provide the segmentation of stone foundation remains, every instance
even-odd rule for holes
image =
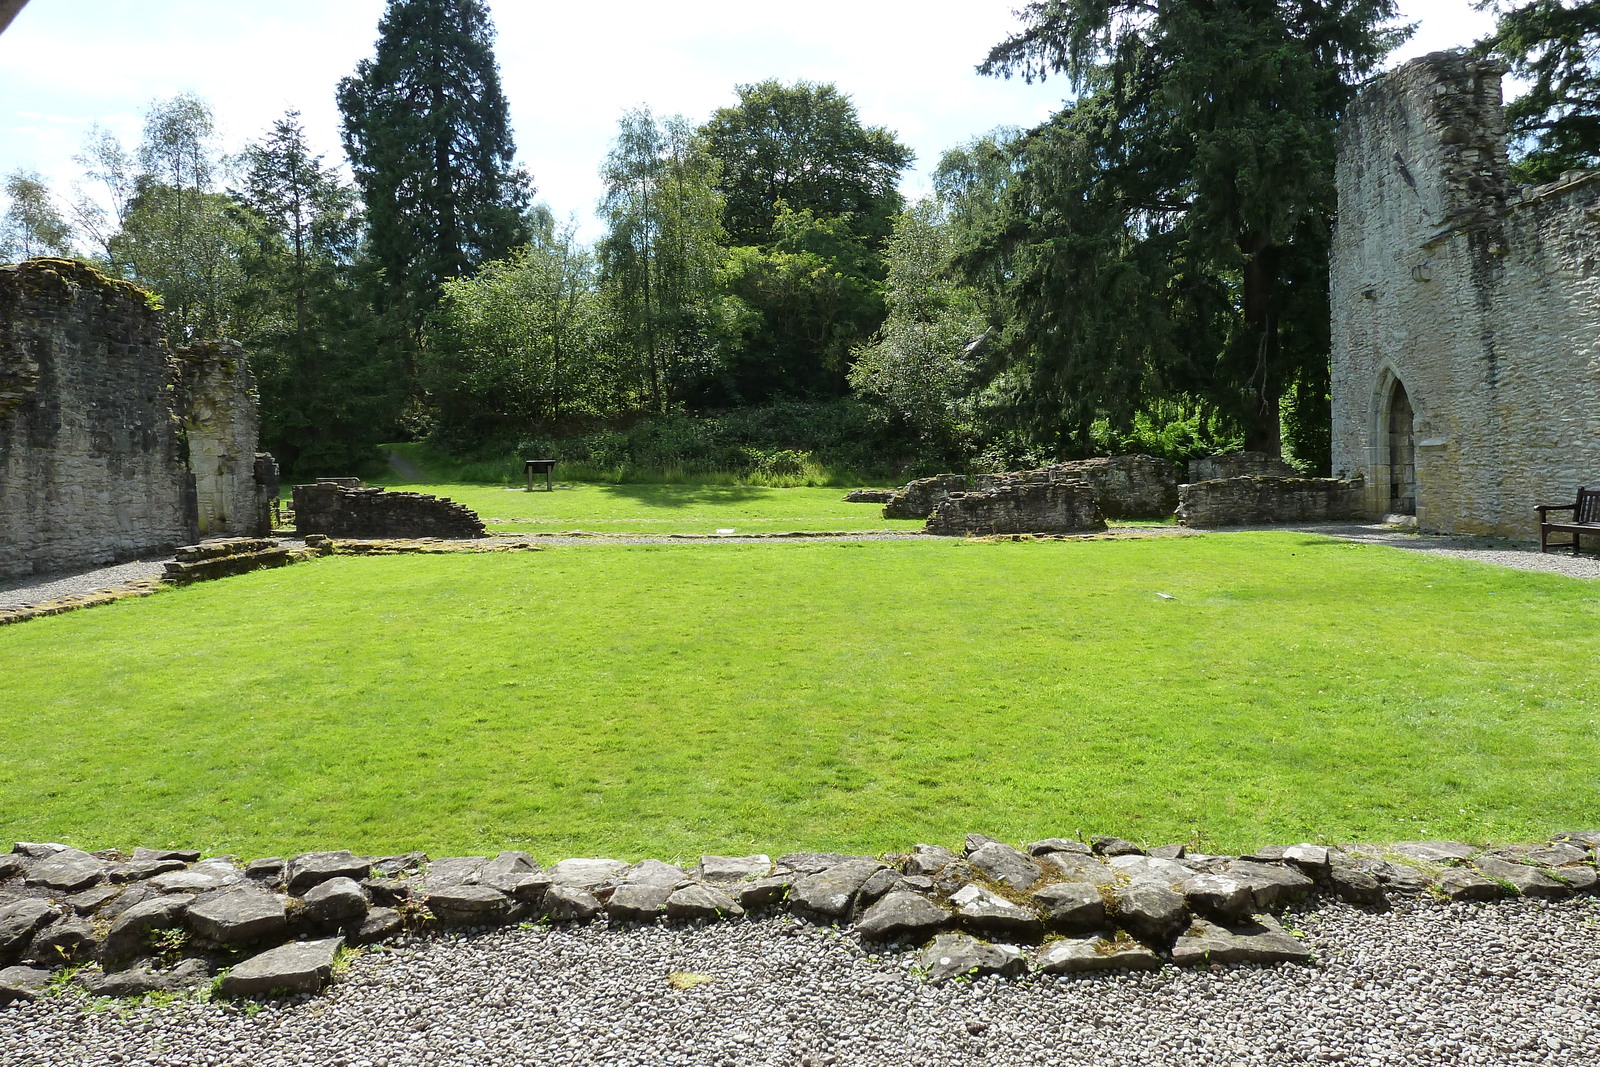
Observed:
[[[1093,489],[1101,514],[1107,518],[1162,518],[1171,515],[1177,503],[1181,469],[1178,464],[1146,455],[1101,457],[1055,464],[1039,469],[968,477],[958,474],[945,474],[913,481],[893,492],[883,511],[884,518],[929,518],[939,504],[953,493],[994,489],[1006,486],[1063,483],[1087,484]],[[845,499],[870,500],[865,491],[857,491]]]
[[[932,477],[914,480],[895,492],[883,507],[883,518],[902,519],[928,518],[938,504],[953,492],[965,492],[969,487],[967,476],[959,474],[940,474]]]
[[[1359,479],[1353,482],[1340,479],[1256,476],[1219,479],[1182,485],[1177,513],[1180,524],[1192,527],[1214,527],[1329,522],[1353,519],[1362,515],[1363,487]]]
[[[471,509],[444,498],[409,492],[391,492],[381,487],[355,488],[340,483],[345,479],[323,479],[314,484],[293,487],[293,505],[298,535],[319,534],[334,537],[381,538],[480,538],[488,536],[482,521]]]
[[[1338,216],[1331,251],[1333,469],[1365,476],[1363,510],[1369,515],[1413,514],[1421,531],[1535,538],[1534,504],[1570,502],[1575,489],[1600,480],[1600,172],[1570,172],[1555,183],[1526,189],[1511,184],[1501,96],[1502,66],[1458,53],[1433,53],[1376,79],[1359,94],[1345,115],[1337,164]]]
[[[1109,519],[1145,518],[1164,518],[1171,515],[1177,505],[1181,468],[1177,463],[1142,454],[1100,457],[1055,464],[1036,470],[977,476],[972,480],[975,488],[1048,482],[1078,482],[1088,484],[1094,491],[1102,514]]]
[[[925,528],[927,533],[953,536],[1004,534],[1086,532],[1104,530],[1106,526],[1093,488],[1081,482],[1051,482],[1005,484],[990,488],[951,493],[938,503]]]
[[[0,578],[121,561],[195,540],[202,528],[214,534],[266,534],[255,478],[256,419],[251,377],[237,346],[209,345],[175,358],[162,339],[160,317],[144,291],[71,260],[38,259],[0,269]]]
[[[1189,459],[1187,482],[1192,483],[1220,479],[1255,476],[1298,478],[1302,474],[1279,456],[1264,452],[1242,451],[1241,452]]]
[[[0,859],[0,1004],[36,999],[64,967],[77,967],[73,982],[94,995],[129,996],[201,986],[227,966],[219,994],[250,997],[316,992],[329,982],[337,948],[441,929],[480,928],[518,922],[712,922],[787,912],[812,923],[848,927],[864,942],[915,951],[928,982],[984,974],[1049,974],[1312,962],[1312,952],[1275,918],[1287,906],[1330,899],[1382,911],[1395,899],[1430,894],[1457,901],[1485,902],[1518,897],[1559,900],[1596,891],[1598,832],[1574,832],[1540,845],[1479,849],[1461,842],[1435,841],[1343,849],[1311,844],[1264,848],[1242,856],[1191,855],[1183,845],[1146,849],[1120,838],[1044,839],[1018,848],[979,834],[969,834],[959,852],[928,843],[880,857],[804,852],[778,857],[705,855],[690,869],[657,860],[567,859],[545,868],[523,851],[431,861],[423,852],[371,858],[336,850],[237,864],[229,858],[202,859],[199,850],[82,851],[59,844],[20,843]]]

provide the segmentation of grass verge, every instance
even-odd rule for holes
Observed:
[[[871,852],[980,831],[1011,840],[1104,832],[1223,850],[1293,840],[1526,839],[1600,822],[1600,685],[1592,668],[1600,618],[1592,584],[1286,533],[1073,543],[878,543],[572,548],[525,555],[325,559],[0,629],[0,837],[119,847],[185,845],[250,857],[332,846],[377,853],[420,847],[438,856],[522,847],[545,859],[577,854],[673,857],[811,847]]]

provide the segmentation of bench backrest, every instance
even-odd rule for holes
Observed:
[[[1586,489],[1580,488],[1578,492],[1574,517],[1574,522],[1581,524],[1589,524],[1600,525],[1600,489]]]

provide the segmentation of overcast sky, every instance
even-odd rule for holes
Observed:
[[[734,85],[768,79],[830,81],[852,96],[865,123],[893,129],[918,157],[901,188],[912,197],[926,190],[928,174],[944,150],[1001,125],[1031,126],[1059,106],[1065,86],[978,77],[973,68],[1015,25],[1013,0],[811,0],[803,5],[757,0],[597,0],[588,4],[489,0],[499,34],[497,52],[521,162],[533,173],[539,193],[559,217],[576,216],[583,238],[600,236],[593,210],[602,192],[597,172],[623,110],[647,104],[659,115],[682,114],[696,123],[735,101]],[[92,123],[110,129],[131,146],[139,139],[143,112],[153,100],[193,91],[212,104],[226,150],[236,151],[289,109],[299,109],[309,133],[331,162],[341,161],[334,86],[373,50],[382,0],[31,0],[0,39],[0,174],[33,169],[63,191],[79,171],[72,161]],[[1493,20],[1464,0],[1400,0],[1405,19],[1421,23],[1416,36],[1392,61],[1468,43],[1486,33]]]

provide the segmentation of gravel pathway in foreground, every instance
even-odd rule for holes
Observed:
[[[322,996],[254,1008],[187,1002],[128,1007],[57,996],[0,1010],[0,1062],[12,1067],[99,1067],[110,1064],[383,1067],[507,1064],[845,1067],[893,1065],[1249,1065],[1593,1065],[1600,1026],[1600,900],[1585,898],[1557,904],[1523,901],[1486,905],[1415,903],[1378,915],[1337,904],[1291,918],[1320,954],[1316,965],[1012,981],[990,978],[931,987],[910,974],[910,953],[871,955],[834,932],[787,919],[702,928],[538,928],[422,942],[361,956]],[[667,980],[676,971],[711,979],[679,992]]]

